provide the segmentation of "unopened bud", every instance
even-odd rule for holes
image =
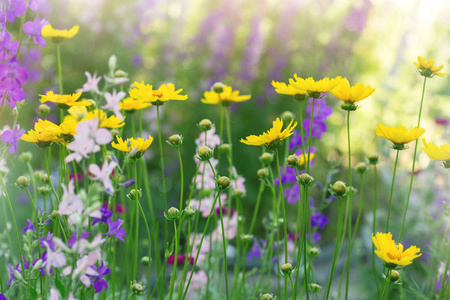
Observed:
[[[282,119],[284,123],[290,123],[295,117],[295,116],[292,112],[288,111],[286,111],[282,113],[281,118]]]
[[[274,156],[274,154],[272,153],[267,152],[263,153],[260,157],[260,161],[265,165],[268,165],[273,162]]]
[[[108,65],[110,73],[113,74],[116,67],[117,62],[117,58],[116,55],[111,55],[108,61]]]
[[[317,292],[319,292],[322,288],[322,286],[315,283],[310,283],[309,286],[309,290],[316,293]]]
[[[117,70],[116,72],[115,70],[114,77],[116,78],[127,77],[128,75],[129,74],[122,70]]]
[[[251,234],[242,234],[241,237],[241,239],[244,244],[248,244],[253,241],[253,235]]]
[[[298,165],[299,159],[297,155],[289,155],[287,159],[287,162],[290,167],[296,167]]]
[[[332,186],[331,190],[337,197],[341,197],[345,195],[347,191],[347,188],[344,182],[340,181],[336,181]]]
[[[141,258],[141,262],[142,264],[147,266],[149,264],[149,260],[150,261],[148,256],[145,256]]]
[[[166,217],[169,221],[174,221],[179,219],[181,214],[180,215],[180,211],[176,208],[174,207],[170,207],[167,212]]]
[[[43,260],[42,259],[38,259],[34,264],[33,269],[32,267],[32,272],[33,272],[40,268],[43,262]]]
[[[19,160],[24,163],[30,162],[32,159],[32,153],[30,152],[24,152],[19,155]]]
[[[169,136],[169,139],[168,143],[173,146],[175,147],[181,145],[183,140],[182,136],[177,134],[176,134]]]
[[[204,119],[200,121],[198,125],[201,130],[206,131],[210,130],[212,127],[212,122],[208,119]]]
[[[357,172],[362,175],[363,174],[366,172],[367,168],[367,164],[363,162],[361,162],[357,164],[356,167]]]
[[[45,117],[50,113],[51,109],[48,105],[44,103],[45,104],[40,104],[38,108],[38,112],[39,116]]]
[[[142,193],[141,189],[135,190],[137,189],[133,189],[128,193],[127,197],[131,200],[139,200],[141,198],[142,194]]]
[[[189,206],[190,207],[185,208],[184,211],[186,215],[190,218],[192,218],[195,214],[196,210],[194,208]]]
[[[261,294],[260,296],[260,300],[274,300],[273,294],[265,293],[267,294]]]
[[[53,210],[51,214],[50,213],[50,217],[52,220],[56,220],[60,218],[60,216],[58,210]]]
[[[392,270],[389,271],[389,275],[390,279],[391,282],[395,282],[399,280],[400,278],[400,273],[397,271],[392,269]]]
[[[234,194],[237,198],[241,198],[245,196],[244,190],[243,192],[241,189],[236,188],[235,190],[234,188]]]
[[[222,153],[226,154],[230,153],[231,149],[231,145],[229,144],[224,143],[226,144],[221,144],[219,147],[219,151]]]
[[[320,249],[316,247],[311,247],[311,249],[310,247],[308,251],[309,255],[309,256],[314,257],[318,256],[320,253]]]
[[[213,157],[214,153],[214,151],[210,148],[206,146],[202,146],[198,151],[199,159],[203,161],[209,160],[209,159]]]
[[[25,189],[30,185],[30,181],[27,177],[23,176],[19,176],[16,180],[16,186],[21,189]]]
[[[138,295],[142,295],[145,289],[145,286],[140,282],[138,283],[134,280],[130,285],[131,292]]]
[[[260,178],[266,178],[269,174],[268,170],[265,168],[261,168],[263,169],[259,169],[257,172],[257,177]]]
[[[290,275],[292,272],[293,268],[292,264],[288,263],[281,265],[281,272],[285,275]]]
[[[218,178],[216,182],[219,188],[223,190],[229,187],[231,182],[229,178],[225,176],[222,176]]]
[[[42,174],[40,179],[42,179],[40,180],[44,183],[48,183],[50,182],[49,177],[47,174]]]
[[[374,153],[369,156],[368,155],[369,164],[375,165],[379,163],[380,159],[380,157],[378,153]]]
[[[310,186],[314,180],[314,178],[308,174],[306,173],[300,174],[302,175],[297,176],[297,180],[301,185],[306,186]]]
[[[51,188],[48,186],[42,186],[38,188],[38,190],[39,194],[43,195],[47,195],[51,192]]]
[[[224,88],[224,84],[220,82],[216,82],[215,84],[214,82],[213,89],[216,93],[222,93]]]

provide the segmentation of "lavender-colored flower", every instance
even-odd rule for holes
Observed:
[[[18,65],[17,59],[15,56],[10,59],[9,63],[5,64],[0,64],[0,94],[3,94],[8,89],[7,97],[9,97],[8,102],[12,109],[16,107],[16,102],[21,101],[25,98],[25,94],[22,90],[22,86],[28,79],[28,73],[27,69]]]
[[[8,263],[10,274],[9,272],[10,277],[7,283],[7,284],[9,288],[11,284],[14,280],[16,280],[14,273],[14,271],[16,271],[21,274],[22,274],[21,265],[20,263],[16,265],[17,266],[13,269],[11,265],[11,264]],[[22,256],[22,258],[24,269],[28,269],[29,268],[29,264]]]
[[[33,43],[37,44],[43,47],[47,46],[46,45],[46,41],[41,35],[42,28],[48,24],[48,21],[45,19],[40,20],[38,16],[36,16],[34,20],[35,21],[29,21],[24,24],[23,27],[24,32],[26,33],[28,37],[32,36],[33,38]]]
[[[33,268],[39,260],[42,260],[41,268],[36,269],[40,271],[42,276],[45,276],[47,274],[45,268],[45,266],[47,262],[47,251],[44,251],[41,258],[40,259],[36,259],[33,263]],[[53,270],[51,267],[49,270],[49,274],[52,274]]]
[[[116,161],[112,161],[109,163],[106,159],[103,164],[101,170],[99,166],[95,164],[91,164],[89,167],[89,172],[91,173],[92,177],[91,179],[95,181],[97,180],[101,180],[103,182],[104,188],[107,193],[111,195],[114,193],[114,188],[111,179],[111,174],[117,165]]]
[[[5,296],[2,294],[0,294],[0,300],[7,300],[6,296]]]
[[[119,183],[119,185],[124,187],[125,188],[135,185],[135,179],[132,178],[122,183]]]
[[[45,3],[46,0],[30,0],[28,4],[28,7],[33,11],[37,11],[37,10],[39,7],[39,5]]]
[[[35,222],[31,222],[31,220],[29,219],[27,219],[27,225],[26,225],[24,229],[23,227],[23,234],[24,234],[29,230],[34,231],[32,232],[36,232],[36,231],[34,226]]]
[[[6,130],[1,134],[1,138],[3,142],[9,146],[9,153],[15,153],[15,157],[17,154],[17,144],[20,139],[25,132],[25,131],[26,130],[22,129],[19,130],[19,126],[15,126],[12,131],[10,130]]]
[[[86,275],[89,277],[94,288],[95,293],[99,293],[104,289],[102,288],[108,289],[108,284],[104,278],[103,280],[103,276],[105,276],[109,274],[110,273],[110,269],[102,262],[100,266],[98,268],[95,266],[91,266],[91,268],[99,274],[95,275]]]
[[[327,217],[323,215],[319,212],[315,213],[316,214],[311,215],[311,227],[318,227],[322,230],[323,230],[325,225],[328,224],[328,217]]]
[[[126,96],[126,92],[121,91],[118,93],[114,90],[112,94],[108,93],[104,93],[104,97],[106,101],[108,103],[100,108],[104,109],[108,109],[112,110],[116,117],[122,120],[124,119],[124,118],[120,110],[119,102]]]
[[[93,227],[96,223],[101,222],[106,224],[109,218],[113,215],[112,211],[107,210],[108,204],[106,201],[100,209],[101,215],[102,213],[102,218],[94,218],[93,223],[92,221],[92,225]]]
[[[123,243],[124,241],[123,237],[125,237],[127,236],[124,228],[121,228],[124,222],[123,220],[119,219],[115,222],[111,219],[108,219],[107,222],[109,230],[105,235],[116,237],[122,241]]]
[[[45,238],[41,237],[39,237],[39,241],[42,248],[45,248],[47,245],[51,250],[55,250],[55,245],[53,241],[52,242],[53,234],[53,233],[48,232],[47,236]]]
[[[6,8],[6,15],[8,22],[13,23],[15,18],[20,16],[26,12],[27,8],[26,4],[26,0],[14,0],[12,1],[8,1],[8,5]]]
[[[76,234],[72,234],[70,238],[68,239],[67,240],[68,244],[67,245],[68,247],[72,247],[77,241],[78,240],[78,236]],[[88,232],[84,232],[86,233],[81,234],[80,239],[87,239],[87,237],[91,234]]]
[[[47,251],[47,258],[46,262],[42,264],[42,267],[44,267],[46,271],[46,273],[50,274],[51,267],[59,268],[65,266],[67,262],[67,259],[64,253],[59,249],[56,249],[54,252],[50,247],[50,246],[47,242],[43,242],[46,247]]]
[[[67,187],[62,184],[63,191],[63,195],[60,202],[58,211],[60,215],[69,215],[69,224],[74,224],[74,214],[81,214],[84,208],[84,204],[82,200],[80,195],[75,194],[74,189],[74,180],[70,180]]]
[[[11,41],[11,36],[9,32],[5,30],[2,32],[0,32],[0,61],[9,58],[9,54],[12,53],[16,53],[18,48],[19,42],[17,41]]]
[[[76,90],[77,94],[79,92],[88,92],[92,91],[98,94],[101,94],[100,90],[99,92],[98,84],[102,78],[102,76],[98,76],[97,78],[97,74],[96,71],[93,75],[93,76],[88,72],[86,70],[85,74],[87,78],[87,82],[82,85],[84,86],[80,89]]]
[[[246,259],[251,259],[252,257],[261,258],[261,247],[258,242],[256,238],[254,236],[253,238],[253,245],[251,249],[248,253]]]

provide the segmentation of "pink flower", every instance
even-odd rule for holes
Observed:
[[[76,92],[88,92],[92,91],[98,94],[102,94],[101,93],[98,88],[98,84],[99,82],[102,78],[101,76],[97,77],[97,73],[95,72],[93,76],[88,72],[86,70],[85,74],[87,78],[87,82],[82,85],[84,86],[80,89],[77,89]]]
[[[91,164],[89,167],[89,172],[91,173],[92,177],[91,179],[95,181],[97,180],[101,180],[103,182],[104,188],[107,193],[111,195],[114,193],[114,188],[111,179],[111,174],[116,166],[117,166],[117,162],[113,161],[112,160],[109,164],[107,160],[105,160],[101,168],[95,164]]]
[[[104,97],[107,103],[107,104],[101,107],[103,109],[108,109],[112,110],[116,117],[122,120],[124,119],[124,118],[120,110],[119,102],[126,96],[126,92],[120,91],[118,94],[114,89],[113,94],[107,93],[104,94]]]
[[[74,224],[74,214],[80,215],[84,208],[84,204],[81,198],[81,196],[74,193],[74,181],[70,180],[67,187],[62,184],[63,192],[59,206],[59,210],[58,211],[60,215],[69,215],[69,224]]]

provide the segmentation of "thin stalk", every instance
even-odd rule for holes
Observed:
[[[351,190],[348,194],[349,208],[348,231],[348,244],[346,274],[346,282],[345,299],[348,300],[349,273],[350,275],[350,259],[352,247],[352,192]],[[350,109],[347,112],[347,125],[348,147],[348,157],[349,183],[349,187],[352,188],[352,175],[351,154],[350,131]]]
[[[416,157],[418,142],[416,138],[415,144],[415,148],[414,152],[413,159],[411,174],[410,181],[407,198],[404,212],[401,225],[398,241],[400,242],[401,240],[402,235],[405,221],[411,193],[414,176]],[[421,100],[420,104],[418,120],[418,125],[416,126],[420,127],[421,116],[422,112],[423,103],[427,77],[424,76],[424,80],[423,84]]]
[[[395,177],[397,164],[398,162],[399,150],[397,150],[396,157],[394,165],[393,175],[391,187],[390,194],[389,206],[387,219],[386,228],[386,233],[388,233],[389,223],[391,210],[392,198],[394,186]]]
[[[170,282],[170,286],[169,299],[170,300],[173,298],[173,294],[175,282],[176,273],[177,269],[177,264],[178,258],[177,260],[178,252],[178,244],[177,231],[176,220],[174,220],[174,230],[175,238],[174,236],[175,244],[175,252],[174,265],[172,275]]]
[[[57,59],[58,72],[59,86],[59,90],[60,94],[63,94],[63,87],[62,70],[61,58],[60,49],[60,44],[58,44],[56,45]],[[61,120],[60,120],[61,122],[63,121]]]
[[[160,155],[161,170],[162,178],[162,186],[163,198],[164,212],[168,211],[167,210],[166,190],[165,181],[164,159],[163,153],[162,140],[160,121],[160,105],[157,105],[157,112],[158,134],[159,145]],[[165,250],[168,245],[168,227],[167,220],[168,219],[164,218],[164,244]],[[163,278],[165,278],[165,273],[167,261],[164,261],[163,264],[162,272],[163,274]],[[164,284],[165,280],[162,280],[161,292],[164,288]]]
[[[190,263],[191,256],[189,255],[190,251],[190,243],[189,238],[190,240],[191,225],[190,218],[188,218],[188,223],[187,242],[186,259],[184,265],[179,287],[177,296],[177,300],[181,299],[182,294],[182,290],[186,277],[187,271],[187,266],[189,261]]]
[[[300,265],[302,253],[302,240],[303,242],[302,233],[303,235],[302,228],[302,218],[298,218],[297,231],[297,237],[298,241],[297,244],[297,266],[295,270],[295,282],[293,286],[293,290],[292,297],[293,300],[296,300],[298,281],[298,276],[300,268]],[[301,186],[298,182],[297,184],[299,188],[299,192],[300,198],[298,204],[298,209],[297,216],[303,216],[302,194]],[[298,173],[296,167],[295,169],[296,179],[298,175]]]
[[[181,183],[180,194],[180,212],[182,211],[183,207],[183,203],[184,185],[184,180],[183,167],[182,160],[179,148],[179,146],[177,146],[177,152],[179,160],[180,168]]]
[[[26,189],[25,189],[30,199],[31,204],[32,202],[33,209],[32,220],[34,221],[38,219],[38,214],[34,200],[29,191],[27,187]]]
[[[150,283],[150,279],[151,263],[151,249],[152,245],[150,232],[146,216],[140,203],[138,199],[137,204],[138,204],[143,217],[143,218],[146,228],[149,243],[148,248],[149,246],[148,255],[149,260],[148,265],[148,269],[147,280],[148,284]],[[147,300],[151,299],[150,298],[150,295],[148,290],[147,292]]]
[[[307,299],[309,300],[309,298],[308,279],[309,275],[307,271],[307,251],[306,247],[307,243],[306,236],[309,219],[308,221],[307,217],[307,213],[309,205],[309,199],[306,197],[307,193],[307,187],[304,187],[304,193],[303,195],[305,196],[303,200],[304,210],[303,221],[304,219],[303,232],[303,246],[304,264],[303,262],[304,268],[304,288],[306,292]]]
[[[257,196],[256,203],[254,209],[250,227],[249,230],[249,234],[252,234],[255,224],[257,215],[259,210],[260,205],[263,191],[264,191],[265,187],[264,183],[261,180],[260,185]]]
[[[139,199],[138,192],[137,167],[137,163],[135,159],[134,163],[134,166],[133,171],[134,169],[135,185],[136,197],[138,197],[134,200],[136,201],[135,206],[136,224],[135,229],[135,246],[134,244],[135,249],[133,273],[134,275],[134,279],[137,279],[138,254],[139,242],[138,244],[139,238],[139,207],[138,203]]]
[[[376,220],[377,200],[378,182],[377,167],[375,163],[374,166],[374,197],[373,218],[373,228],[372,230],[373,234],[376,234]],[[378,277],[376,273],[375,260],[375,247],[373,243],[372,244],[372,269],[377,289],[378,293],[380,288],[379,285],[379,281]]]
[[[315,98],[313,98],[311,115],[309,132],[308,143],[308,149],[307,164],[306,173],[309,174],[310,168],[310,159],[311,142],[312,132],[313,120],[315,104]]]
[[[301,144],[303,157],[305,157],[305,149],[304,140],[303,123],[303,109],[302,105],[303,101],[299,101],[299,112],[300,128]],[[308,158],[309,160],[309,157]]]

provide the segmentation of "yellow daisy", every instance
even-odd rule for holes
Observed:
[[[62,144],[67,145],[67,143],[73,140],[73,137],[76,133],[76,127],[78,123],[75,119],[66,119],[59,125],[53,123],[47,120],[43,120],[39,119],[35,125],[35,129],[40,132],[48,132],[54,135],[63,140]]]
[[[44,121],[40,119],[34,124],[34,130],[32,129],[22,136],[21,140],[28,142],[35,143],[40,147],[44,148],[51,145],[52,142],[58,142],[63,143],[64,141],[63,139],[59,138],[57,134],[53,133],[52,130],[57,130],[58,126],[55,124],[48,121]]]
[[[354,110],[358,107],[354,103],[362,100],[370,96],[370,95],[376,90],[369,85],[367,87],[360,83],[359,83],[351,87],[350,86],[349,82],[346,78],[342,78],[335,88],[330,91],[335,97],[345,102],[342,108],[348,110]]]
[[[414,258],[421,256],[420,249],[415,246],[410,247],[404,251],[401,242],[397,246],[392,239],[392,233],[377,233],[375,237],[372,234],[372,240],[376,248],[375,253],[378,257],[384,261],[387,267],[393,269],[399,266],[405,266],[411,264]]]
[[[405,144],[409,143],[417,139],[425,133],[425,129],[415,126],[417,127],[408,130],[405,126],[391,127],[387,127],[381,124],[377,124],[376,135],[387,139],[394,143],[393,148],[397,150],[401,150],[405,149]]]
[[[72,27],[70,30],[64,29],[61,30],[55,29],[49,24],[47,24],[47,25],[43,27],[41,33],[42,37],[48,38],[52,38],[54,42],[58,43],[64,40],[65,39],[69,39],[73,37],[77,34],[79,30],[79,26],[77,25]]]
[[[341,81],[341,76],[336,77],[331,79],[326,77],[320,80],[316,81],[311,77],[306,79],[300,78],[295,73],[294,75],[295,81],[290,79],[290,85],[300,90],[304,90],[308,93],[310,97],[315,98],[319,98],[321,93],[325,93],[330,91]]]
[[[443,161],[445,162],[450,161],[450,145],[446,144],[444,144],[438,147],[438,146],[431,143],[427,143],[425,138],[421,138],[424,145],[422,148],[425,153],[427,154],[430,159]]]
[[[293,120],[290,123],[282,132],[283,122],[281,119],[277,118],[273,123],[273,127],[269,130],[261,135],[257,136],[253,135],[246,137],[246,140],[242,139],[239,141],[248,145],[254,145],[258,146],[261,145],[265,145],[269,150],[274,151],[278,148],[282,141],[293,134],[293,129],[296,127],[297,123],[296,121],[292,126]]]
[[[278,94],[291,95],[297,100],[302,100],[306,99],[306,90],[300,89],[297,87],[291,84],[292,78],[289,79],[290,84],[287,84],[283,82],[279,82],[272,80],[272,85],[275,89],[275,90]]]
[[[92,120],[93,118],[97,118],[100,120],[99,125],[99,127],[104,128],[112,129],[117,128],[119,128],[125,125],[125,122],[114,115],[109,116],[108,118],[107,115],[103,110],[95,110],[91,112],[86,113],[88,114],[79,122],[86,120]]]
[[[221,100],[223,105],[229,105],[233,102],[241,102],[249,100],[251,97],[251,95],[238,95],[241,93],[237,90],[233,91],[231,86],[225,86],[224,85],[223,90],[220,94],[214,91],[205,91],[204,94],[204,98],[200,100],[206,104],[219,104]]]
[[[119,104],[120,109],[123,110],[130,112],[143,109],[148,107],[152,104],[141,99],[140,100],[134,99],[130,97],[126,97],[128,98],[123,99]]]
[[[49,91],[44,95],[40,95],[41,97],[40,102],[43,103],[48,102],[52,102],[56,104],[59,108],[63,109],[67,109],[73,106],[88,106],[92,105],[92,103],[88,101],[85,100],[77,101],[81,95],[81,92],[79,93],[64,95],[54,94],[53,91]]]
[[[129,153],[132,152],[132,154],[130,158],[136,159],[141,157],[152,142],[153,141],[153,137],[149,136],[150,137],[146,140],[142,138],[138,138],[137,140],[133,138],[129,138],[125,141],[120,137],[116,136],[117,142],[119,143],[112,142],[112,147],[119,150],[120,151]]]
[[[430,78],[436,76],[443,77],[447,75],[448,75],[448,73],[438,72],[443,69],[444,65],[438,66],[440,67],[434,66],[434,60],[432,59],[428,59],[428,60],[424,57],[418,56],[418,62],[413,62],[416,67],[418,68],[419,73],[423,76]]]
[[[182,89],[175,90],[173,83],[163,84],[157,90],[153,90],[152,85],[144,84],[144,82],[139,83],[134,81],[136,88],[131,89],[129,93],[131,97],[137,100],[143,101],[150,102],[155,105],[162,105],[165,101],[172,100],[185,100],[189,97],[186,95],[179,95]]]

